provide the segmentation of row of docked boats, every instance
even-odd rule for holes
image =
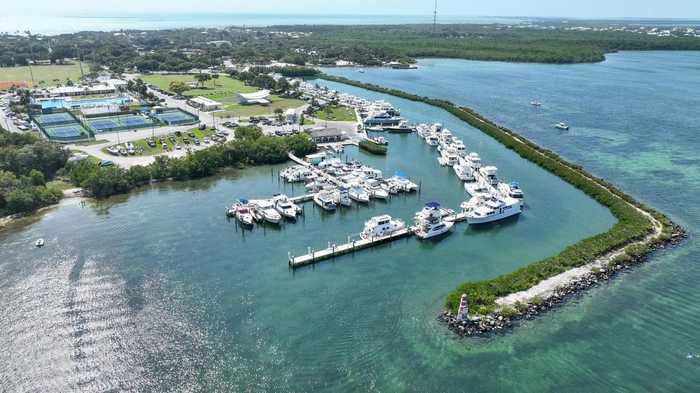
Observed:
[[[416,192],[419,186],[400,173],[385,179],[381,170],[367,166],[355,161],[351,162],[344,162],[336,158],[327,158],[320,162],[315,167],[301,165],[290,167],[280,172],[280,176],[287,182],[304,182],[306,190],[313,193],[313,202],[326,211],[333,211],[340,207],[350,207],[352,203],[367,204],[373,199],[388,200],[391,196],[404,192]]]
[[[291,220],[295,220],[303,212],[302,208],[297,205],[288,197],[282,194],[277,194],[270,199],[256,200],[239,199],[231,207],[227,208],[226,213],[228,217],[234,217],[242,226],[251,227],[256,223],[266,223],[280,225],[283,218]]]
[[[441,165],[452,167],[456,176],[464,183],[464,189],[472,197],[461,205],[462,213],[469,224],[481,224],[501,220],[521,213],[524,194],[518,183],[514,182],[506,183],[499,180],[497,176],[498,169],[494,166],[484,166],[478,153],[468,151],[464,143],[440,123],[430,125],[422,124],[417,126],[417,133],[429,146],[436,146],[439,154],[438,161]]]
[[[414,219],[414,225],[409,229],[404,221],[392,217],[386,214],[374,217],[366,221],[363,229],[360,235],[361,239],[380,239],[394,236],[403,231],[410,230],[421,239],[428,239],[437,238],[448,233],[454,225],[454,220],[450,220],[449,217],[453,217],[454,212],[443,208],[437,202],[432,202],[425,205],[423,209],[415,214]]]

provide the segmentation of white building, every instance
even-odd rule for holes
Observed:
[[[255,104],[266,105],[270,104],[270,90],[262,90],[257,92],[251,93],[239,93],[238,95],[240,104],[245,105],[250,105]]]
[[[205,97],[198,96],[189,100],[188,103],[192,106],[206,112],[207,111],[213,111],[222,109],[222,104],[218,102]]]

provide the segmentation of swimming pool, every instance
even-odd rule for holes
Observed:
[[[36,100],[35,103],[41,105],[42,109],[58,109],[62,108],[69,109],[78,109],[103,106],[116,105],[125,105],[131,102],[131,98],[124,96],[119,96],[117,97],[94,98],[78,99],[69,97],[61,98],[56,98],[40,100]]]

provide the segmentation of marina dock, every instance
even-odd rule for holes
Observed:
[[[409,227],[396,232],[389,236],[367,239],[350,240],[346,243],[338,245],[334,244],[329,244],[327,248],[320,250],[315,250],[309,247],[307,254],[299,256],[295,256],[290,253],[288,256],[288,263],[291,268],[296,268],[313,264],[322,261],[376,246],[404,238],[413,236],[416,229],[415,227]],[[449,221],[457,223],[466,221],[466,216],[463,212],[444,217],[445,221]]]
[[[314,263],[357,251],[410,236],[412,236],[414,229],[411,227],[396,232],[389,236],[367,239],[353,240],[341,245],[331,244],[326,249],[320,250],[314,250],[309,248],[308,253],[304,255],[298,256],[289,255],[289,267],[296,268],[308,265],[314,264]]]

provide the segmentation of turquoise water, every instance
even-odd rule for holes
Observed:
[[[401,170],[423,185],[420,195],[403,196],[365,208],[326,214],[307,204],[304,219],[281,229],[261,228],[243,233],[223,217],[223,207],[239,197],[256,198],[280,191],[296,194],[303,191],[277,182],[278,167],[262,167],[232,172],[219,178],[157,186],[83,207],[74,202],[53,210],[35,223],[1,233],[0,303],[6,311],[0,319],[6,353],[0,356],[1,373],[16,391],[32,386],[45,390],[98,390],[120,387],[136,390],[163,390],[174,383],[186,390],[312,391],[413,390],[424,391],[461,370],[463,364],[479,365],[490,356],[469,354],[476,349],[487,353],[505,339],[492,339],[492,344],[460,341],[436,321],[447,293],[464,280],[492,277],[559,251],[566,245],[609,228],[614,222],[610,214],[583,194],[442,111],[423,105],[349,88],[349,92],[391,100],[413,121],[441,121],[481,154],[484,161],[498,165],[504,178],[520,181],[528,195],[528,209],[520,218],[477,230],[463,225],[438,244],[410,239],[292,272],[287,269],[287,252],[303,252],[307,246],[320,247],[360,231],[365,220],[383,212],[408,220],[427,201],[438,201],[455,209],[465,197],[461,184],[451,172],[437,164],[435,152],[413,135],[389,135],[391,153],[386,157],[369,156],[349,147],[347,155],[382,169],[387,176]],[[46,237],[47,247],[35,250],[32,238]],[[475,369],[460,377],[478,381],[482,374]],[[426,376],[417,380],[410,373],[417,369]]]
[[[508,381],[527,381],[528,387],[558,390],[599,391],[696,391],[700,380],[700,358],[687,359],[687,354],[700,354],[700,337],[697,332],[700,315],[700,295],[698,291],[700,244],[697,239],[700,232],[700,161],[698,154],[700,147],[700,52],[626,52],[608,55],[607,62],[598,64],[559,66],[494,63],[431,59],[420,62],[421,68],[413,72],[370,69],[364,74],[338,69],[329,72],[431,96],[443,97],[467,105],[612,181],[640,200],[660,209],[689,230],[691,239],[681,248],[656,254],[649,263],[625,277],[588,294],[579,301],[532,324],[534,329],[519,330],[509,342],[510,356],[496,373]],[[573,127],[567,132],[557,131],[550,125],[564,120]],[[528,104],[533,98],[542,101],[543,107],[536,109]],[[501,373],[509,369],[513,372],[507,376]],[[492,350],[498,354],[505,348]]]
[[[302,191],[277,183],[278,166],[232,171],[216,178],[159,185],[83,207],[76,200],[0,232],[0,346],[0,374],[7,391],[71,391],[445,391],[694,391],[700,380],[700,359],[686,359],[688,352],[698,353],[698,245],[694,237],[684,247],[656,254],[651,262],[508,334],[486,339],[458,339],[435,320],[447,293],[464,280],[492,277],[554,253],[581,238],[607,229],[614,221],[607,211],[576,190],[438,109],[344,86],[343,91],[391,101],[412,121],[442,121],[488,162],[497,165],[506,179],[519,181],[527,194],[528,208],[519,219],[479,230],[462,226],[440,243],[423,243],[410,239],[292,272],[286,266],[287,253],[342,240],[349,233],[358,233],[365,219],[384,212],[407,219],[426,201],[436,200],[454,208],[465,197],[454,174],[438,166],[434,153],[413,135],[390,135],[390,155],[376,158],[349,148],[347,154],[383,169],[387,176],[399,169],[424,185],[421,194],[328,215],[307,204],[305,219],[294,225],[243,232],[223,217],[223,207],[238,198]],[[688,71],[700,58],[690,54],[624,54],[602,64],[571,67],[515,65],[502,73],[501,64],[437,60],[413,74],[372,70],[352,76],[467,103],[568,156],[669,214],[697,234],[697,147],[697,118],[682,109],[700,98],[697,74]],[[550,128],[553,119],[571,122],[573,129],[567,134]],[[606,130],[590,135],[577,133],[588,122]],[[528,105],[532,97],[544,101],[543,118]],[[32,247],[38,236],[48,241],[43,250]],[[552,102],[560,102],[556,113],[547,112]],[[515,97],[523,97],[523,103],[507,105]],[[657,70],[653,79],[642,69]]]

